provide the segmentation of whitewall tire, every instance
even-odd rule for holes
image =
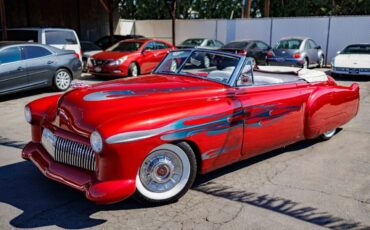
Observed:
[[[172,144],[164,144],[152,150],[142,163],[138,171],[136,178],[136,197],[141,201],[145,203],[156,204],[164,204],[176,201],[182,196],[183,196],[193,183],[196,175],[196,161],[194,153],[190,146],[186,142],[182,142],[176,145]]]

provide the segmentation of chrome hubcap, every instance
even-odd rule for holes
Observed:
[[[132,76],[137,76],[138,74],[138,69],[136,65],[133,65],[132,70]]]
[[[177,68],[177,63],[174,59],[171,63],[170,69],[172,72],[176,72]]]
[[[59,72],[56,76],[56,84],[58,88],[63,90],[68,88],[70,84],[71,80],[71,78],[69,74],[70,73],[64,72],[66,71],[63,71]]]
[[[210,61],[209,57],[205,56],[204,59],[204,66],[207,68],[211,67],[210,66]]]
[[[166,150],[160,150],[150,155],[144,162],[140,170],[140,179],[145,188],[152,192],[165,192],[173,188],[180,182],[183,172],[183,166],[180,158],[174,153],[170,151]]]

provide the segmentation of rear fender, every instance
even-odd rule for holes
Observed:
[[[332,130],[341,126],[350,121],[358,113],[359,105],[359,87],[356,82],[349,87],[330,85],[320,88],[313,91],[307,102],[306,113],[305,132],[305,136],[308,140],[316,137],[327,131]]]

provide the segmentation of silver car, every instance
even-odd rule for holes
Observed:
[[[221,48],[224,44],[221,42],[215,39],[197,38],[191,38],[184,41],[179,45],[178,44],[177,48],[200,48],[213,49],[217,49]]]
[[[271,52],[268,52],[266,62],[270,65],[296,66],[304,68],[317,67],[322,67],[324,64],[325,57],[320,45],[310,38],[304,37],[286,37],[277,42],[277,43]]]

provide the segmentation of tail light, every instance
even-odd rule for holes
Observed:
[[[272,51],[270,51],[267,53],[267,57],[273,57],[274,55]]]
[[[296,58],[300,58],[301,56],[301,54],[299,53],[295,53],[293,57]]]
[[[77,59],[80,59],[80,54],[79,54],[75,52],[74,55]]]
[[[237,54],[242,55],[247,55],[247,51],[243,49],[242,50],[238,50],[237,53]]]

